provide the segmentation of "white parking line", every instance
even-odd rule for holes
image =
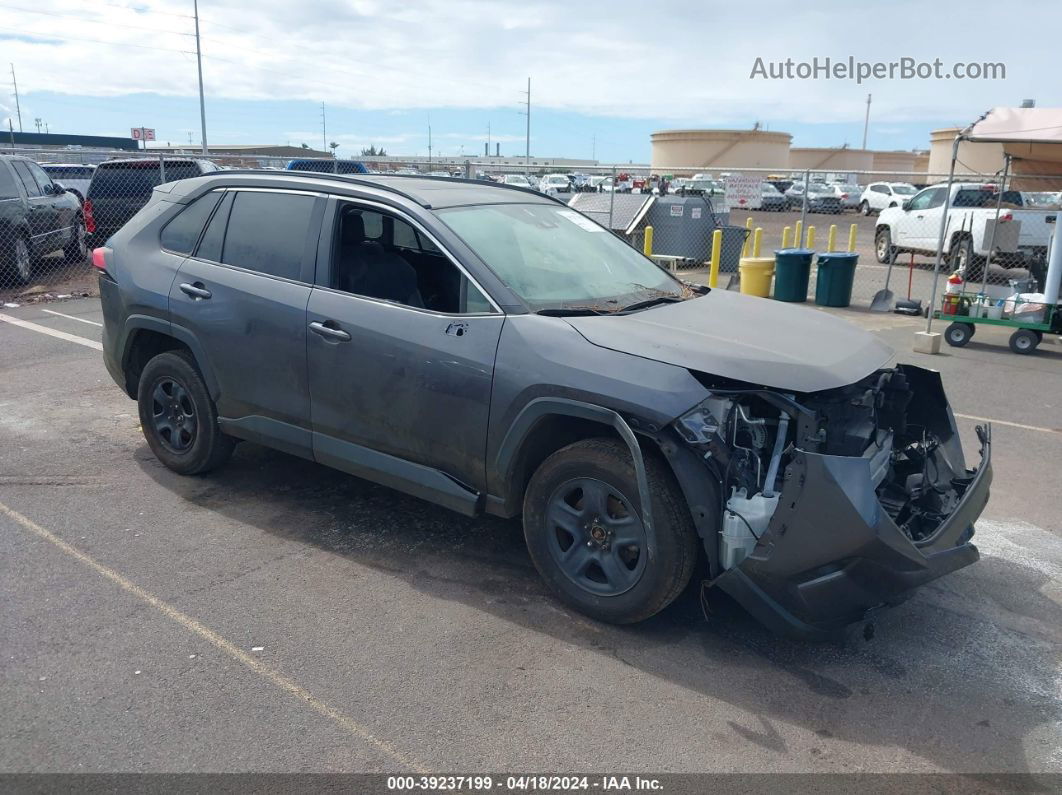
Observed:
[[[53,315],[76,321],[99,327],[103,327],[103,324],[99,322],[62,313],[47,309],[42,309],[43,312]]]
[[[1003,420],[963,414],[955,413],[954,417],[977,421],[984,422],[1040,432],[1056,434],[1062,434],[1062,428],[1049,428],[1024,424]]]
[[[418,759],[399,750],[393,743],[376,735],[369,729],[319,698],[296,682],[255,658],[230,641],[112,569],[106,566],[0,501],[0,513],[39,538],[55,546],[62,552],[90,568],[125,591],[158,611],[167,618],[206,641],[230,658],[244,665],[265,680],[289,694],[316,712],[408,769],[424,774],[429,772],[427,766]]]
[[[99,342],[81,337],[17,318],[12,316],[0,313],[0,321],[23,328],[87,347],[100,351],[104,350],[102,344]]]

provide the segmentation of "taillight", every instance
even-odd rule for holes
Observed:
[[[107,265],[107,255],[111,250],[106,247],[98,247],[93,249],[91,259],[92,266],[102,271],[106,271]]]
[[[1009,213],[1004,213],[1000,214],[999,219],[1000,222],[1008,222],[1013,220],[1013,214],[1008,212]]]
[[[86,199],[83,204],[82,211],[83,216],[87,233],[91,234],[96,231],[96,224],[94,218],[92,201],[90,199]]]

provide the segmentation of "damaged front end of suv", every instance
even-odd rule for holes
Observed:
[[[902,602],[915,587],[976,561],[980,555],[971,541],[974,521],[986,505],[991,479],[989,426],[977,428],[982,460],[976,469],[967,468],[953,418],[938,373],[912,365],[878,370],[849,386],[799,394],[693,373],[710,392],[705,400],[673,423],[686,448],[696,453],[719,486],[717,544],[707,539],[711,586],[727,592],[760,621],[778,633],[807,638],[824,637],[878,608]]]

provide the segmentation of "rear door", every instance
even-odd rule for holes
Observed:
[[[170,293],[171,321],[196,340],[218,384],[217,406],[227,431],[243,438],[262,441],[308,458],[311,454],[309,398],[306,364],[307,327],[306,308],[310,294],[324,202],[316,193],[282,190],[230,189],[218,204],[193,255],[182,263]]]
[[[21,159],[14,159],[10,161],[27,195],[29,211],[28,216],[28,223],[30,231],[30,245],[32,253],[36,256],[42,256],[51,253],[61,246],[58,215],[52,201],[52,197],[44,194],[44,189],[31,170],[29,161]]]

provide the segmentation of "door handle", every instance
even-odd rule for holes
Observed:
[[[205,288],[201,282],[197,282],[193,284],[185,283],[180,284],[179,288],[182,292],[196,300],[205,300],[211,298],[212,294],[209,290]]]
[[[347,332],[320,322],[314,321],[309,324],[310,330],[327,340],[338,342],[347,342],[351,340],[351,335]],[[330,323],[333,321],[326,321]]]

